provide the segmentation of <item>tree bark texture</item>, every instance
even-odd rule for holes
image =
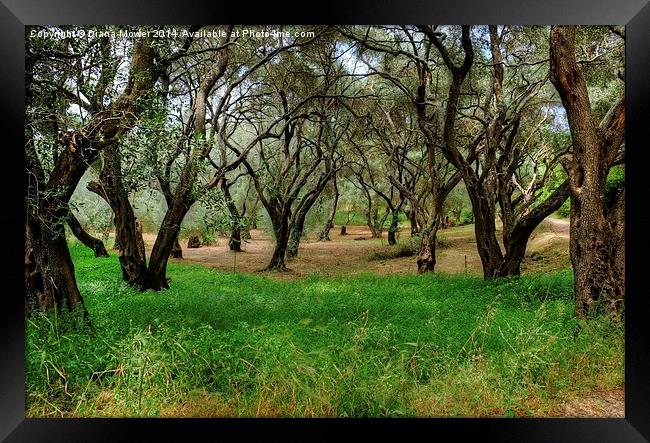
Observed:
[[[576,61],[575,52],[575,38],[576,28],[572,26],[552,26],[550,36],[551,81],[558,91],[566,111],[573,142],[573,156],[565,165],[569,176],[571,200],[570,229],[570,253],[574,274],[576,304],[575,309],[577,315],[586,316],[598,307],[615,312],[622,308],[625,294],[624,251],[624,225],[625,191],[609,196],[605,195],[605,185],[608,173],[617,158],[624,139],[625,117],[625,97],[621,98],[609,111],[602,121],[597,126],[592,110],[584,76]]]
[[[26,281],[26,309],[28,313],[36,310],[49,311],[56,309],[59,313],[68,312],[80,309],[86,319],[88,315],[80,292],[77,286],[74,271],[74,266],[69,251],[65,235],[65,230],[62,218],[54,224],[28,216],[27,220],[25,273]]]
[[[70,309],[81,308],[85,318],[87,313],[75,279],[74,269],[66,241],[64,225],[69,213],[69,200],[84,173],[106,145],[118,138],[130,128],[143,108],[145,95],[152,89],[157,77],[153,69],[155,53],[148,39],[142,39],[135,42],[128,81],[123,92],[108,108],[94,113],[85,127],[77,131],[70,131],[58,134],[58,142],[64,148],[58,155],[47,179],[33,144],[33,136],[30,125],[26,125],[26,152],[28,173],[26,179],[29,199],[38,203],[28,203],[27,234],[31,251],[27,256],[33,256],[31,263],[33,280],[40,274],[42,292],[36,294],[38,309],[47,310],[57,307]],[[34,98],[31,89],[33,61],[30,56],[26,61],[26,100],[29,104]],[[27,285],[29,290],[39,286],[31,281]],[[103,97],[95,97],[95,102],[101,104]],[[27,294],[28,299],[34,296]]]
[[[70,212],[67,221],[69,227],[74,236],[83,244],[94,252],[95,257],[108,257],[109,255],[105,247],[103,242],[99,239],[89,234],[82,226],[71,210]]]
[[[329,210],[328,215],[326,222],[319,235],[319,241],[330,241],[329,235],[330,231],[334,226],[334,220],[336,213],[338,202],[339,196],[339,192],[336,180],[336,176],[333,177],[332,183],[334,196]]]
[[[288,271],[285,262],[285,258],[289,240],[289,222],[288,218],[284,213],[284,211],[279,211],[271,216],[276,242],[271,260],[265,269],[268,271]]]
[[[117,249],[123,280],[128,284],[142,290],[148,289],[146,259],[144,242],[140,225],[137,220],[122,179],[122,171],[120,147],[118,143],[113,143],[103,151],[103,166],[100,172],[99,181],[88,183],[87,188],[101,197],[108,203],[114,213],[115,237],[115,245]]]
[[[421,231],[420,247],[419,248],[416,260],[418,274],[421,274],[430,272],[434,272],[436,263],[436,244],[438,227],[437,229],[437,223],[433,222],[428,225],[425,229]]]
[[[225,198],[227,208],[230,214],[231,234],[228,243],[230,250],[236,252],[241,252],[242,230],[243,218],[235,204],[230,193],[230,188],[231,184],[228,184],[225,178],[221,182],[221,188]]]

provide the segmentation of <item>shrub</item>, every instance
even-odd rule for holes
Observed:
[[[210,232],[209,230],[201,230],[200,232],[200,236],[201,242],[203,245],[210,246],[217,245],[218,243],[218,238],[215,234],[214,232]]]
[[[400,243],[400,244],[389,246],[384,247],[382,250],[374,252],[369,259],[371,261],[391,259],[413,256],[415,253],[413,246],[409,243]]]
[[[471,208],[464,208],[461,210],[460,221],[460,225],[466,225],[474,223],[474,216],[473,212]]]

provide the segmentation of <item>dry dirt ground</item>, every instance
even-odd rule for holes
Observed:
[[[373,259],[372,254],[394,248],[387,245],[386,232],[382,239],[373,239],[368,228],[364,226],[348,226],[347,235],[341,236],[339,226],[331,231],[331,241],[319,242],[309,236],[301,241],[298,257],[286,261],[290,272],[282,273],[271,272],[265,273],[273,278],[288,279],[319,273],[326,276],[347,275],[364,272],[383,274],[416,274],[415,256],[381,260]],[[245,273],[259,273],[268,263],[272,255],[274,243],[270,233],[259,230],[252,230],[250,239],[242,247],[245,251],[235,254],[228,249],[227,238],[219,238],[217,244],[198,248],[187,248],[187,240],[181,240],[184,262],[199,263],[225,271],[234,271]],[[532,235],[528,245],[527,255],[522,266],[522,272],[556,271],[570,266],[568,251],[568,222],[554,219],[546,219]],[[480,259],[477,252],[473,224],[439,231],[439,238],[443,244],[438,248],[436,271],[453,274],[465,272],[480,275],[482,271]],[[401,227],[398,239],[401,244],[410,242],[408,227]],[[144,237],[148,254],[155,240],[155,234],[144,233]]]
[[[563,417],[586,417],[625,418],[624,397],[624,390],[622,389],[608,391],[598,391],[592,392],[585,396],[574,398],[564,403],[557,411],[557,415]]]

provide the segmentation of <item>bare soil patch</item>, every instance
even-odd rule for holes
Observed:
[[[348,226],[347,235],[341,236],[338,228],[331,229],[331,241],[322,242],[310,237],[305,238],[301,243],[298,257],[287,260],[288,273],[267,272],[263,274],[280,279],[291,279],[317,273],[325,276],[348,275],[361,273],[392,274],[417,274],[415,257],[402,257],[383,260],[370,260],[372,254],[392,248],[387,243],[386,232],[382,239],[374,239],[366,226]],[[181,241],[184,259],[175,261],[187,263],[198,263],[228,272],[259,273],[268,263],[273,252],[274,242],[271,236],[263,230],[252,230],[250,239],[242,245],[243,252],[235,253],[229,250],[226,238],[218,238],[218,245],[187,248],[187,241]],[[439,231],[439,237],[446,245],[437,249],[437,272],[453,274],[466,272],[470,274],[481,275],[482,269],[480,258],[477,252],[473,224]],[[568,235],[555,224],[545,221],[533,234],[529,243],[527,256],[522,267],[522,272],[554,271],[568,267]],[[401,227],[399,237],[399,243],[410,242],[408,227]],[[148,254],[155,240],[155,234],[145,233],[144,238]]]
[[[567,401],[557,411],[559,416],[568,417],[591,417],[614,418],[624,418],[625,414],[624,389],[617,389],[608,391],[595,391],[583,396],[577,397]]]

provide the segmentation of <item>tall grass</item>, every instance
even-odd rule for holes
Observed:
[[[27,325],[27,416],[502,416],[555,414],[561,401],[595,389],[608,389],[623,386],[623,324],[613,324],[604,316],[582,323],[572,315],[572,276],[569,271],[551,275],[542,274],[487,283],[470,276],[426,275],[422,276],[370,275],[325,278],[317,275],[294,281],[280,281],[262,277],[221,272],[196,265],[170,263],[171,289],[138,293],[120,282],[117,258],[95,259],[88,250],[73,244],[72,249],[78,280],[94,325],[94,332],[62,332],[51,317],[30,318]]]

